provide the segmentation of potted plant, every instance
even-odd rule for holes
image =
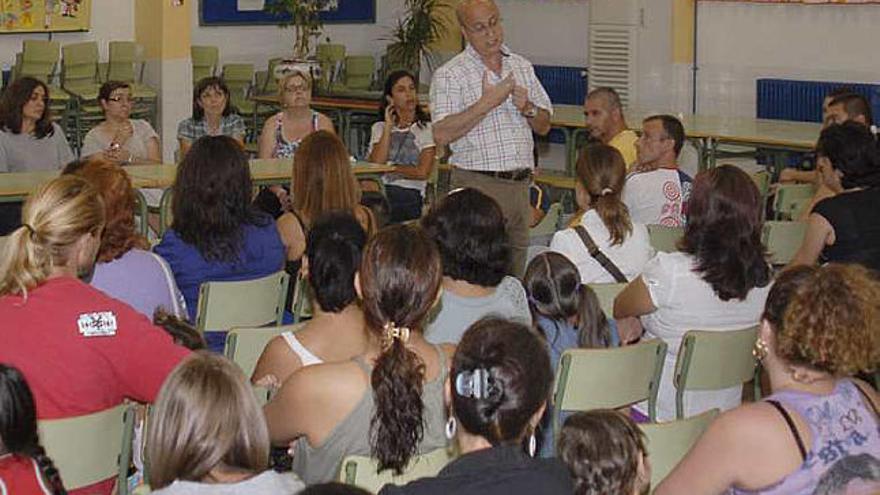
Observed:
[[[388,40],[393,42],[389,46],[385,64],[388,71],[402,68],[411,71],[418,81],[420,62],[424,56],[430,70],[434,69],[433,56],[429,46],[443,35],[446,29],[445,21],[438,15],[439,9],[448,6],[444,0],[404,0],[405,15],[398,19],[397,24],[392,30]]]
[[[304,68],[311,72],[313,79],[319,79],[320,65],[309,58],[312,50],[312,43],[321,33],[323,26],[323,22],[319,14],[331,5],[331,0],[270,0],[265,7],[268,12],[284,19],[279,23],[279,27],[285,28],[290,26],[294,26],[294,41],[292,57],[276,65],[274,77],[278,78],[295,68]]]

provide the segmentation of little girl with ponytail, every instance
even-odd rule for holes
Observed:
[[[15,368],[0,363],[0,488],[2,493],[17,494],[37,494],[66,495],[59,473],[39,442],[36,419],[36,409],[32,393],[22,374]]]

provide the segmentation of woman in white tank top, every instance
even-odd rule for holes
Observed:
[[[308,283],[311,290],[313,319],[297,326],[270,341],[260,357],[251,381],[269,385],[281,383],[297,369],[315,364],[347,360],[363,352],[366,342],[363,314],[356,303],[357,297],[354,287],[354,276],[360,262],[361,252],[366,242],[366,235],[360,224],[350,213],[338,211],[319,216],[308,233],[306,250],[300,274]]]

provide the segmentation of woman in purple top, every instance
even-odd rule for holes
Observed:
[[[875,370],[880,357],[880,284],[867,269],[858,265],[829,264],[822,267],[797,266],[780,274],[769,294],[754,351],[768,373],[773,394],[763,401],[741,406],[722,415],[711,425],[684,459],[658,487],[655,494],[802,494],[831,495],[880,493],[880,421],[878,415],[879,395],[866,384],[848,377],[858,372]]]
[[[147,250],[149,246],[148,241],[136,232],[134,214],[135,194],[128,175],[118,164],[98,158],[82,162],[73,162],[65,168],[64,173],[79,175],[95,185],[101,194],[105,209],[106,223],[90,284],[113,297],[127,303],[152,320],[155,310],[161,307],[167,312],[179,316],[185,316],[185,307],[170,269],[160,257]]]
[[[233,281],[259,278],[281,270],[285,259],[285,252],[273,219],[251,207],[252,180],[247,159],[241,147],[234,139],[227,136],[207,136],[196,141],[177,170],[172,205],[173,223],[154,250],[169,263],[186,303],[190,319],[195,320],[200,284],[209,281]]]

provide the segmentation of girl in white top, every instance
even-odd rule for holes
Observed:
[[[650,244],[648,232],[644,225],[631,222],[628,210],[620,198],[625,183],[626,167],[622,157],[616,149],[604,144],[589,145],[580,156],[577,163],[576,199],[579,207],[584,212],[578,224],[584,228],[599,248],[620,270],[628,280],[632,280],[640,274],[644,266],[655,254]],[[568,257],[577,267],[583,283],[614,283],[615,279],[589,252],[574,227],[555,233],[549,248]]]
[[[430,118],[419,105],[417,94],[417,87],[414,76],[405,70],[399,70],[390,74],[386,81],[379,114],[384,120],[375,123],[372,128],[368,161],[375,163],[387,163],[395,165],[393,173],[384,175],[385,191],[391,207],[391,222],[400,222],[419,218],[421,215],[426,183],[433,170],[436,147],[433,140]]]
[[[689,330],[723,331],[746,328],[757,324],[769,290],[772,274],[766,259],[766,250],[761,241],[761,199],[754,182],[741,170],[733,166],[724,165],[700,173],[696,179],[690,202],[690,216],[679,252],[658,254],[645,268],[641,276],[629,284],[616,298],[614,312],[622,342],[632,342],[641,337],[643,330],[646,338],[660,338],[669,344],[658,397],[658,420],[675,419],[675,390],[672,377],[682,337]],[[713,408],[730,409],[740,404],[741,386],[719,391],[688,391],[684,397],[685,417]]]
[[[280,385],[295,371],[303,367],[326,362],[344,361],[363,353],[366,343],[363,314],[358,304],[354,286],[354,279],[366,240],[366,234],[354,216],[347,212],[335,211],[319,216],[308,233],[305,254],[302,259],[301,275],[307,280],[313,297],[313,317],[296,332],[286,332],[270,341],[260,357],[252,377],[252,382],[267,386]]]

